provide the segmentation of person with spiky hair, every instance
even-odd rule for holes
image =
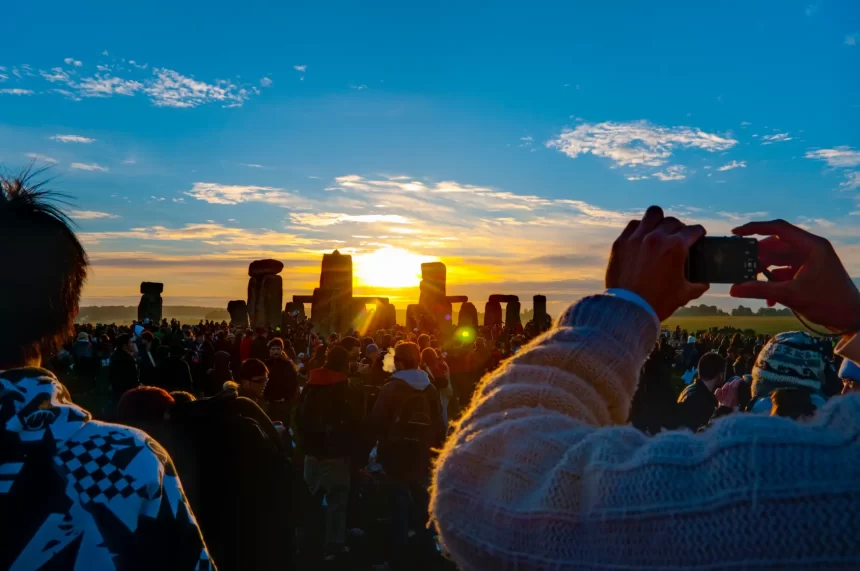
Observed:
[[[0,527],[3,531],[0,569],[215,569],[169,456],[157,442],[140,430],[93,420],[89,413],[72,402],[68,392],[52,373],[39,367],[72,330],[88,268],[88,257],[62,208],[61,195],[51,194],[37,178],[44,171],[27,169],[15,177],[0,176],[0,323],[5,324],[0,330]]]

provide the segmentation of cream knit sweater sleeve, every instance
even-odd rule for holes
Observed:
[[[808,423],[751,414],[734,414],[719,420],[703,435],[680,430],[649,437],[624,424],[641,366],[659,334],[652,316],[635,304],[608,296],[594,296],[578,302],[561,317],[558,326],[485,380],[455,433],[447,442],[438,461],[433,479],[431,510],[441,538],[459,566],[464,570],[761,568],[766,567],[817,568],[860,564],[860,447],[860,396],[834,398]]]

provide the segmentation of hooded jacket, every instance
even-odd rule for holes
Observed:
[[[324,368],[312,370],[307,383],[301,395],[297,422],[304,452],[319,459],[341,458],[352,455],[360,436],[359,432],[361,407],[359,396],[349,385],[348,378],[345,373]]]
[[[47,370],[32,368],[0,371],[0,521],[4,533],[0,553],[0,569],[35,569],[213,569],[209,555],[170,458],[161,445],[140,430],[93,420],[88,412],[72,403],[67,389]]]

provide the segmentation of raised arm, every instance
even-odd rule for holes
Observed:
[[[610,294],[586,298],[567,310],[554,329],[485,380],[454,436],[445,445],[433,478],[432,513],[444,543],[462,569],[631,568],[671,568],[781,565],[809,561],[809,566],[859,561],[860,543],[844,540],[833,526],[860,504],[860,447],[857,443],[860,398],[842,399],[823,409],[812,424],[803,425],[779,418],[737,414],[719,421],[707,433],[669,432],[650,438],[624,425],[641,364],[657,338],[658,322],[707,288],[687,283],[682,276],[687,245],[703,234],[701,228],[690,228],[652,208],[641,222],[631,224],[615,244],[606,279]]]

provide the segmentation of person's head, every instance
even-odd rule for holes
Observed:
[[[124,351],[131,355],[133,355],[135,351],[135,345],[132,337],[128,334],[122,334],[117,337],[117,341],[116,346],[118,351]]]
[[[771,394],[771,400],[772,406],[770,415],[787,417],[797,420],[802,420],[813,416],[815,412],[816,408],[812,401],[812,394],[807,388],[793,387],[791,388],[781,388],[774,390]]]
[[[351,336],[347,336],[342,339],[339,345],[344,348],[348,353],[351,361],[357,361],[360,355],[361,349],[361,342],[356,338]]]
[[[431,368],[435,367],[439,359],[438,355],[435,349],[428,347],[421,350],[421,362]]]
[[[324,368],[327,369],[345,374],[349,372],[350,355],[344,347],[340,346],[334,346],[327,352]]]
[[[849,360],[845,359],[839,369],[838,375],[842,382],[842,395],[854,392],[860,392],[860,366]]]
[[[195,334],[195,342],[199,345],[204,343],[206,339],[206,337],[205,333],[201,330],[197,330]]]
[[[269,355],[272,357],[280,357],[284,352],[284,343],[282,339],[278,338],[273,338],[268,344]]]
[[[733,372],[735,376],[741,377],[747,373],[747,364],[745,359],[741,356],[736,358],[733,364]]]
[[[313,358],[321,362],[324,362],[327,349],[326,345],[320,345],[314,350],[314,354]]]
[[[144,346],[148,348],[151,346],[154,338],[153,334],[149,331],[144,331],[141,335],[141,340]]]
[[[375,359],[379,352],[379,348],[376,344],[370,343],[372,344],[367,345],[365,349],[365,357],[371,361]]]
[[[188,392],[184,391],[173,391],[169,393],[171,397],[173,397],[175,404],[183,404],[196,401],[196,397],[192,394]]]
[[[117,404],[116,415],[118,422],[136,427],[139,426],[163,421],[167,412],[174,403],[174,398],[163,389],[150,386],[142,386],[131,389],[124,393]]]
[[[698,365],[698,373],[701,380],[712,391],[722,386],[725,382],[725,371],[726,361],[718,353],[710,352],[703,355],[700,359]]]
[[[32,172],[28,169],[15,177],[0,176],[0,253],[0,322],[7,324],[0,329],[0,369],[26,365],[38,365],[42,354],[50,353],[71,334],[78,309],[81,290],[86,279],[89,262],[85,251],[74,233],[70,219],[51,203],[51,196],[35,178],[41,171]]]
[[[417,341],[418,347],[422,350],[430,346],[430,342],[431,340],[429,335],[425,334],[418,335]]]
[[[421,360],[421,355],[417,344],[410,342],[405,342],[395,346],[394,360],[395,366],[397,370],[417,369],[420,364]]]
[[[766,397],[779,388],[805,388],[816,393],[820,393],[824,382],[826,365],[816,339],[804,332],[784,332],[776,335],[763,347],[758,356],[752,371],[752,397],[757,398]]]
[[[383,349],[387,349],[391,347],[392,345],[393,340],[392,335],[388,334],[384,334],[382,337],[382,347]]]
[[[89,335],[85,332],[80,332],[77,337],[77,342],[84,343],[89,343],[90,339],[89,340]]]
[[[268,379],[269,371],[265,364],[258,359],[248,359],[242,363],[240,368],[239,383],[243,393],[249,394],[255,398],[261,398],[265,390]]]

